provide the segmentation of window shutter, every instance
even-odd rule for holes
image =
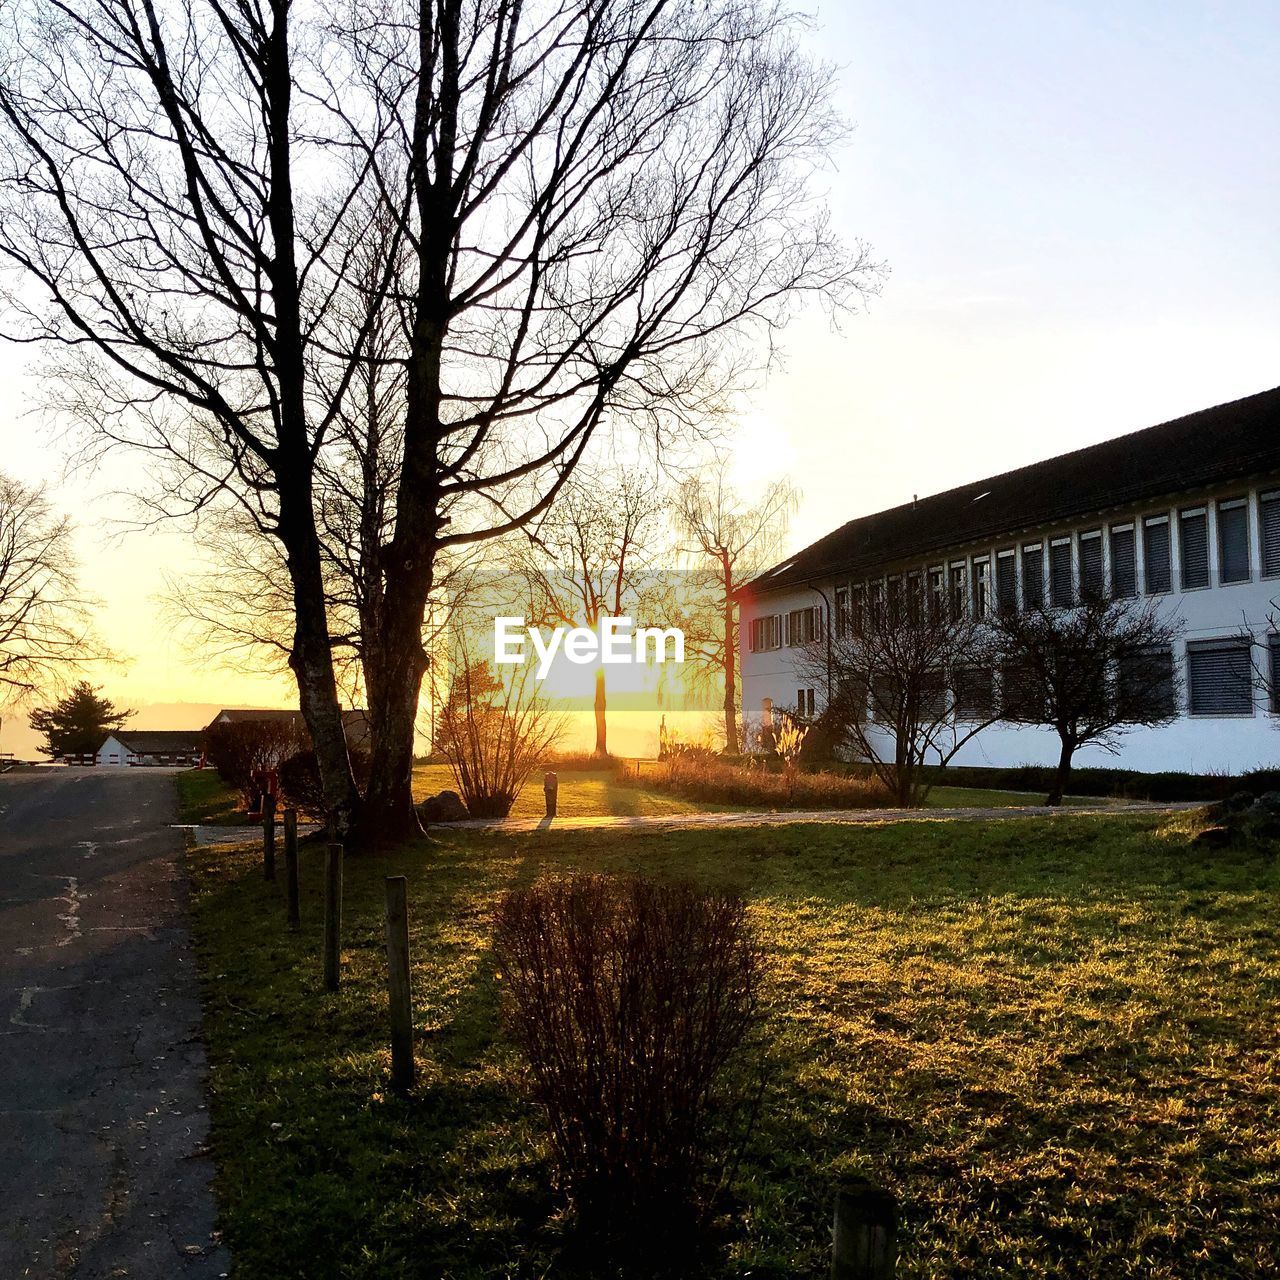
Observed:
[[[1219,502],[1217,512],[1220,559],[1220,582],[1231,583],[1249,581],[1251,577],[1249,546],[1248,508],[1245,498]]]
[[[1081,594],[1095,598],[1103,596],[1105,587],[1101,532],[1091,532],[1081,535],[1080,548]]]
[[[1250,646],[1248,641],[1228,640],[1189,643],[1187,649],[1188,667],[1189,709],[1192,715],[1251,715],[1253,711],[1253,691]]]
[[[1262,541],[1262,571],[1265,576],[1280,576],[1280,492],[1262,493],[1259,504]]]
[[[1044,554],[1042,544],[1037,543],[1024,546],[1022,554],[1023,594],[1024,608],[1037,609],[1044,605]]]
[[[1144,554],[1145,586],[1147,595],[1168,593],[1171,589],[1170,532],[1167,517],[1149,518],[1144,524]]]
[[[1206,508],[1197,508],[1181,512],[1180,517],[1181,585],[1184,592],[1209,586],[1209,567]]]
[[[1069,607],[1074,604],[1071,541],[1065,538],[1050,545],[1050,600],[1053,607]]]
[[[997,606],[1001,612],[1013,612],[1017,607],[1017,587],[1016,558],[1013,550],[999,552],[997,559],[996,580]]]
[[[1280,712],[1280,633],[1273,633],[1268,637],[1269,659],[1269,701],[1270,709],[1274,712]]]
[[[1112,595],[1122,598],[1133,598],[1136,593],[1135,531],[1133,525],[1112,527],[1110,532],[1111,558]]]

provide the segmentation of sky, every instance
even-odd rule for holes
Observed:
[[[747,491],[785,473],[804,493],[790,536],[795,548],[856,516],[1280,384],[1280,13],[1275,3],[967,3],[819,3],[808,40],[817,55],[836,64],[837,106],[854,129],[823,178],[839,233],[868,242],[891,269],[880,295],[834,328],[818,310],[801,314],[784,334],[778,365],[744,401],[733,447],[736,480]],[[220,705],[285,705],[292,691],[286,682],[235,674],[197,662],[160,609],[165,574],[180,574],[191,555],[189,535],[177,529],[121,535],[122,498],[141,464],[118,456],[95,473],[64,476],[66,449],[41,413],[39,383],[26,370],[30,351],[0,348],[0,471],[51,483],[55,498],[75,517],[86,585],[101,601],[100,628],[123,662],[92,674],[116,701],[135,709],[142,727],[186,727],[204,722]],[[34,745],[18,716],[0,724],[0,749],[29,755]]]

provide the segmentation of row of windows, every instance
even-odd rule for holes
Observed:
[[[753,653],[781,649],[785,635],[786,647],[802,647],[822,638],[823,616],[821,607],[817,605],[791,611],[787,614],[766,615],[752,619],[750,633],[750,648]]]
[[[1187,712],[1194,716],[1226,717],[1253,716],[1256,678],[1250,641],[1246,636],[1189,642],[1186,647]],[[1007,667],[998,674],[988,668],[969,667],[952,670],[949,682],[938,678],[930,714],[944,715],[949,705],[959,721],[981,721],[994,717],[999,706],[1014,706],[1023,695],[1019,670]],[[1129,663],[1122,662],[1115,674],[1118,696],[1137,696],[1139,689],[1159,716],[1176,713],[1175,657],[1171,648],[1135,654]],[[1271,710],[1280,714],[1280,633],[1267,636],[1269,659],[1267,683]],[[868,695],[873,717],[876,705],[889,706],[894,695],[886,680],[874,680]],[[812,717],[815,712],[814,690],[798,690],[797,708],[802,716]],[[948,684],[953,702],[946,701]]]
[[[1138,562],[1141,556],[1143,592],[1154,597],[1174,590],[1173,547],[1175,521],[1179,555],[1178,587],[1186,592],[1211,586],[1209,505],[1184,508],[1173,517],[1166,513],[1004,548],[992,555],[978,555],[871,582],[842,585],[835,590],[836,628],[841,635],[885,602],[892,614],[904,598],[917,601],[923,588],[933,609],[949,608],[956,617],[969,610],[979,618],[996,609],[1070,607],[1083,596],[1111,595],[1131,599],[1139,594]],[[1218,583],[1225,585],[1253,580],[1249,498],[1235,497],[1215,502]],[[1280,491],[1260,494],[1258,505],[1263,577],[1280,576]]]

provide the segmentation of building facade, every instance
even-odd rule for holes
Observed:
[[[918,590],[981,618],[996,608],[1043,604],[1068,608],[1085,590],[1150,601],[1182,627],[1171,657],[1180,682],[1178,716],[1169,725],[1131,730],[1122,737],[1118,756],[1096,747],[1081,748],[1076,763],[1138,769],[1237,772],[1280,762],[1280,730],[1272,674],[1280,669],[1280,388],[851,522],[756,579],[741,595],[743,715],[758,718],[772,706],[811,715],[822,710],[828,692],[797,678],[799,651],[830,628],[847,626],[874,597],[893,603],[895,594]],[[1057,760],[1058,738],[1052,730],[996,723],[982,730],[955,756],[955,765],[1052,764]],[[999,698],[999,672],[991,672],[992,697]]]
[[[121,730],[108,736],[96,753],[95,762],[98,767],[155,766],[199,766],[203,759],[202,734],[200,730],[184,731]]]

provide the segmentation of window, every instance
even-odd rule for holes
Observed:
[[[946,584],[944,567],[940,565],[929,568],[928,573],[931,616],[936,619],[941,618],[946,607]]]
[[[1000,674],[1001,682],[1000,706],[1002,715],[1011,720],[1034,720],[1044,715],[1044,699],[1040,695],[1040,688],[1033,672],[1024,665],[1006,662],[1002,666]]]
[[[967,585],[966,566],[964,562],[958,562],[951,565],[949,583],[951,612],[954,617],[962,617],[967,609]]]
[[[853,584],[850,588],[850,617],[851,633],[856,636],[862,635],[865,627],[865,586],[861,584]]]
[[[838,638],[843,638],[849,635],[851,630],[850,597],[850,589],[847,585],[837,586],[834,593],[835,609],[835,633]]]
[[[888,579],[887,586],[888,618],[891,626],[896,626],[902,617],[903,601],[903,583],[900,577],[895,576]]]
[[[1121,598],[1133,598],[1137,593],[1135,543],[1135,526],[1131,524],[1113,526],[1110,531],[1111,573],[1111,587],[1113,596]]]
[[[1268,637],[1269,660],[1268,699],[1271,711],[1280,713],[1280,633],[1271,633]]]
[[[1184,592],[1209,586],[1209,568],[1207,514],[1206,508],[1201,507],[1181,511],[1179,519],[1181,569],[1181,587]]]
[[[752,619],[751,624],[751,651],[756,652],[775,650],[781,647],[781,615],[769,615]]]
[[[1262,556],[1262,574],[1268,577],[1280,576],[1280,490],[1261,494],[1259,504],[1259,515],[1261,530]]]
[[[888,673],[876,673],[871,676],[870,693],[872,718],[879,722],[893,722],[897,719],[899,686],[897,681]]]
[[[923,596],[922,577],[920,571],[913,571],[906,576],[907,613],[911,623],[918,624],[922,615]]]
[[[792,611],[787,614],[787,647],[800,647],[816,641],[821,635],[821,615],[818,605]]]
[[[1096,599],[1105,594],[1104,562],[1101,530],[1094,530],[1081,534],[1079,547],[1080,561],[1080,587],[1082,596]]]
[[[1029,609],[1038,609],[1044,606],[1044,557],[1043,546],[1040,542],[1024,546],[1022,553],[1023,601],[1025,607]]]
[[[815,714],[815,690],[811,688],[799,688],[797,692],[797,711],[800,716],[807,719],[812,719]]]
[[[1187,645],[1187,671],[1190,714],[1209,716],[1249,716],[1253,714],[1253,693],[1250,644],[1248,639],[1192,642]]]
[[[936,723],[947,716],[947,704],[946,683],[942,671],[930,671],[922,674],[920,686],[920,701],[918,714],[921,722],[926,726]]]
[[[1121,656],[1118,664],[1116,692],[1120,712],[1139,723],[1171,716],[1177,712],[1173,654],[1168,645],[1159,647],[1139,649]]]
[[[1016,555],[1013,549],[998,552],[996,566],[996,599],[997,607],[1000,612],[1014,612],[1017,607],[1017,588]]]
[[[1220,583],[1248,582],[1251,578],[1248,509],[1246,498],[1219,501],[1217,505],[1217,519],[1220,571]]]
[[[983,721],[989,719],[994,710],[994,679],[992,670],[974,667],[962,667],[955,670],[953,677],[955,691],[957,719],[968,721]]]
[[[990,560],[985,557],[973,561],[973,612],[976,619],[985,618],[990,610]]]
[[[1143,526],[1145,588],[1148,595],[1168,593],[1172,588],[1171,573],[1169,521],[1167,516],[1147,517]]]
[[[1071,538],[1055,539],[1050,545],[1050,603],[1055,608],[1071,607],[1074,603],[1072,553]]]

